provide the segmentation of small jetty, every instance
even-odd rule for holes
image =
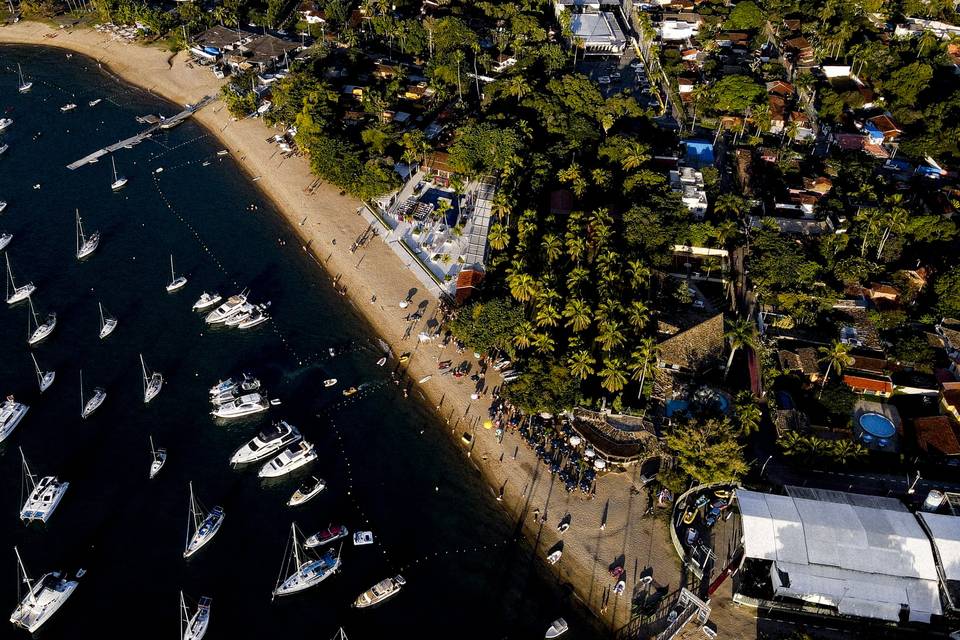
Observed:
[[[180,124],[187,119],[195,112],[212,102],[215,98],[209,95],[204,97],[195,104],[189,106],[181,112],[169,118],[159,119],[146,130],[136,135],[98,150],[68,165],[67,169],[74,170],[84,165],[97,162],[102,157],[123,148],[129,148],[138,144],[150,136],[158,129],[170,129]]]

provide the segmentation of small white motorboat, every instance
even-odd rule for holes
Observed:
[[[384,579],[362,594],[355,600],[352,606],[356,608],[365,608],[374,606],[397,594],[406,583],[405,579],[400,574],[394,577]]]
[[[353,536],[353,544],[356,546],[361,546],[372,545],[374,542],[374,534],[370,531],[356,531]]]
[[[324,381],[324,387],[328,387],[327,388],[335,386],[338,382],[336,378],[331,378]]]
[[[569,628],[567,622],[562,618],[557,618],[547,630],[545,635],[545,639],[553,639],[558,637],[567,632]]]
[[[345,526],[339,525],[330,525],[328,528],[310,536],[305,540],[304,545],[307,548],[313,548],[325,545],[349,535],[349,531]]]
[[[383,366],[384,366],[387,361],[387,357],[383,356],[385,357],[383,357],[377,361],[377,365],[382,367]]]
[[[8,233],[2,233],[0,236],[0,251],[6,248],[13,239],[13,235]]]
[[[195,311],[203,311],[219,303],[222,298],[218,293],[210,293],[204,292],[201,296],[194,304],[192,308]]]
[[[291,507],[298,506],[304,504],[323,491],[327,486],[325,481],[314,476],[301,484],[288,501],[287,505]]]
[[[76,109],[77,105],[74,103],[68,103],[60,107],[61,112],[67,112]]]
[[[100,103],[102,100],[102,98],[98,98],[88,102],[88,107],[93,107]]]
[[[285,475],[316,460],[317,454],[314,445],[304,439],[290,445],[263,466],[257,474],[262,478],[273,478]]]
[[[0,132],[6,129],[12,125],[14,121],[9,118],[0,118]]]

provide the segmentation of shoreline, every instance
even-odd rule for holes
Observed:
[[[370,225],[357,209],[364,205],[311,175],[306,157],[279,158],[277,148],[265,141],[271,131],[258,119],[232,120],[220,99],[191,116],[221,143],[296,234],[303,249],[339,287],[346,287],[345,298],[376,334],[391,346],[394,357],[405,352],[412,353],[406,368],[412,392],[420,395],[446,424],[469,465],[477,470],[494,497],[503,490],[502,508],[534,548],[540,562],[558,583],[572,586],[574,596],[611,631],[630,622],[631,595],[645,571],[672,591],[681,585],[679,562],[661,518],[641,518],[647,504],[644,495],[630,492],[639,475],[639,467],[599,477],[594,497],[567,493],[516,433],[508,432],[501,443],[481,425],[491,407],[489,397],[471,401],[474,384],[468,379],[437,375],[436,362],[451,358],[475,363],[469,350],[459,354],[434,342],[420,343],[416,335],[438,311],[438,301],[383,241],[384,234],[351,253],[350,246]],[[207,68],[186,68],[187,55],[183,52],[173,55],[156,47],[125,43],[87,28],[58,30],[33,21],[0,27],[0,44],[33,45],[78,52],[95,60],[117,79],[181,106],[205,95],[218,95],[221,84]],[[606,569],[620,558],[624,559],[628,577],[626,594],[619,597],[610,593],[613,583]],[[544,555],[560,541],[564,544],[563,560],[555,566],[547,566]],[[423,320],[410,325],[402,316],[426,301]],[[566,513],[572,517],[571,529],[561,537],[554,526]],[[548,514],[547,524],[534,524],[533,511]],[[407,312],[396,305],[415,289]],[[469,451],[460,439],[464,431],[474,435]],[[491,390],[500,380],[491,368],[488,375]],[[429,374],[433,378],[424,385],[415,382]]]

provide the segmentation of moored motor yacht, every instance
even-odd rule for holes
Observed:
[[[230,462],[233,465],[245,464],[262,460],[272,455],[301,438],[301,434],[296,427],[284,421],[280,421],[261,431],[232,455]]]
[[[312,535],[305,540],[304,545],[307,549],[325,545],[342,538],[349,536],[349,531],[345,526],[339,525],[330,525],[328,528]]]
[[[558,637],[568,631],[568,623],[562,618],[557,618],[547,630],[544,639],[551,640]]]
[[[397,594],[406,583],[405,579],[400,575],[391,578],[387,578],[379,582],[356,598],[352,606],[356,608],[365,608],[374,606]]]
[[[213,416],[226,419],[243,417],[267,410],[268,406],[266,398],[259,393],[252,393],[241,396],[235,400],[216,407],[212,412]]]
[[[244,373],[239,380],[230,378],[224,381],[220,381],[209,390],[210,396],[220,396],[226,393],[234,393],[238,391],[247,393],[260,389],[260,383],[259,379],[248,373]]]
[[[288,501],[287,505],[292,507],[301,505],[307,502],[320,493],[326,488],[326,481],[313,476],[301,484]]]
[[[270,306],[270,302],[258,305],[248,313],[238,322],[237,327],[241,329],[251,328],[263,323],[270,319],[269,315],[265,313],[266,309]]]
[[[317,458],[317,454],[314,445],[305,440],[300,441],[290,445],[262,467],[258,473],[260,478],[272,478],[282,476],[308,464]]]
[[[245,302],[238,310],[223,321],[223,325],[230,327],[236,326],[248,318],[250,313],[256,308],[255,305],[249,302]]]
[[[29,410],[28,406],[22,403],[16,402],[13,395],[9,395],[0,407],[0,443],[12,433]]]
[[[203,311],[220,302],[222,298],[218,293],[211,293],[203,292],[201,296],[194,304],[192,308],[195,311]]]
[[[76,109],[77,105],[74,103],[68,103],[60,107],[61,112],[67,112]]]
[[[240,312],[247,301],[247,292],[244,291],[239,294],[231,296],[216,309],[208,314],[204,320],[209,324],[213,324],[222,323],[235,314]]]

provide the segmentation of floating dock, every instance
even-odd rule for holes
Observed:
[[[170,129],[180,124],[191,116],[195,112],[212,102],[215,97],[207,95],[195,104],[190,106],[183,111],[171,117],[159,121],[141,133],[98,150],[68,165],[67,169],[74,170],[87,164],[98,162],[100,158],[123,148],[133,147],[149,137],[158,129]]]

